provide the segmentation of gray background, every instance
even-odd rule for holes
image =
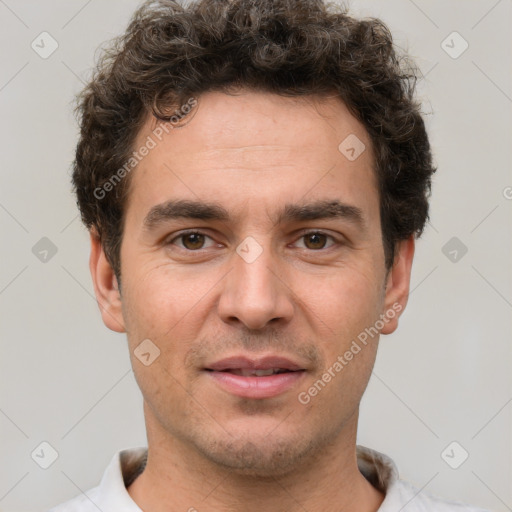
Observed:
[[[434,178],[431,223],[417,246],[410,301],[396,334],[382,337],[377,364],[362,405],[358,442],[393,456],[404,478],[428,492],[466,501],[497,511],[512,510],[512,432],[511,321],[512,296],[510,256],[512,243],[511,108],[511,36],[512,4],[510,0],[449,1],[393,0],[388,2],[361,0],[350,2],[354,14],[381,17],[391,28],[400,47],[408,49],[425,74],[419,85],[439,171]],[[97,484],[113,454],[119,449],[146,444],[141,399],[131,369],[124,336],[108,331],[101,322],[88,269],[88,237],[78,218],[68,176],[78,133],[71,110],[73,97],[87,78],[99,44],[121,32],[138,2],[123,0],[0,0],[0,34],[2,65],[0,70],[1,152],[0,220],[2,239],[0,286],[1,335],[0,376],[0,511],[41,511]],[[60,46],[44,60],[30,46],[46,30]],[[39,446],[45,440],[58,452],[58,459],[46,470],[39,466],[50,461],[49,449]],[[49,241],[38,242],[46,236],[58,251],[45,253]],[[453,31],[458,32],[470,47],[454,59],[465,43]],[[449,467],[461,462],[464,449],[470,457],[456,469]],[[441,454],[452,441],[458,442],[454,449]]]

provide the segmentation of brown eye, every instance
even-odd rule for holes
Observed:
[[[201,249],[204,244],[205,235],[198,233],[187,233],[177,237],[182,240],[184,248],[191,250],[196,250]]]
[[[310,250],[315,251],[319,251],[324,249],[328,249],[336,245],[340,245],[340,243],[332,236],[322,232],[318,231],[311,231],[303,234],[298,240],[304,244],[301,248]],[[326,245],[329,239],[331,241],[330,245]]]
[[[323,249],[325,246],[328,236],[321,233],[309,233],[303,236],[305,244],[308,249]]]
[[[173,238],[167,241],[166,245],[170,247],[173,246],[177,247],[182,252],[198,252],[202,250],[212,249],[219,246],[211,237],[202,232],[193,230],[195,231],[188,231],[182,232]]]
[[[191,231],[187,233],[183,233],[175,238],[169,241],[169,245],[176,245],[181,248],[190,251],[196,251],[203,248],[206,238],[210,238],[210,237],[195,231]]]

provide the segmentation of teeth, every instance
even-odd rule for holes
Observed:
[[[229,370],[230,373],[246,377],[251,376],[255,376],[259,377],[268,376],[279,373],[287,371],[279,368],[273,368],[271,369],[264,369],[266,370],[260,369],[259,370],[253,369],[235,369]]]

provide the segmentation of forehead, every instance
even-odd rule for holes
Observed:
[[[289,197],[295,193],[297,200],[308,193],[312,198],[316,194],[324,200],[326,191],[333,197],[343,196],[349,199],[362,192],[369,196],[377,191],[370,140],[364,127],[349,111],[345,104],[336,98],[306,96],[290,98],[268,93],[247,91],[236,95],[214,92],[201,95],[185,123],[175,127],[167,123],[168,131],[156,139],[157,122],[149,116],[137,137],[135,149],[144,145],[151,137],[155,142],[154,146],[133,171],[128,202],[143,203],[148,207],[176,196],[197,199],[218,194],[216,198],[231,200],[243,211],[247,198],[266,199],[270,207],[286,192]]]
[[[272,150],[279,150],[283,152],[288,149],[302,153],[314,153],[317,158],[328,149],[326,156],[334,149],[349,135],[355,135],[369,147],[370,143],[368,135],[364,127],[351,113],[341,100],[333,96],[311,96],[287,97],[263,92],[245,91],[237,94],[228,94],[220,92],[208,92],[194,99],[197,103],[183,123],[166,125],[171,132],[163,137],[173,139],[173,152],[184,160],[193,160],[194,155],[190,154],[189,149],[194,148],[206,155],[210,152],[225,150],[225,154],[232,153],[237,160],[242,153]],[[145,138],[155,129],[156,121],[153,116],[148,116],[145,123],[138,136],[138,143],[142,144]],[[238,156],[233,150],[239,149]],[[182,108],[178,105],[176,111]]]

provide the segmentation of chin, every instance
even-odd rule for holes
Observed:
[[[311,450],[300,446],[296,442],[280,443],[266,441],[256,442],[240,439],[235,441],[222,442],[210,446],[208,450],[203,453],[210,461],[242,476],[247,476],[263,478],[272,478],[284,476],[297,469],[297,465],[301,460],[305,459]]]
[[[215,439],[208,438],[203,434],[200,438],[190,439],[202,456],[215,464],[241,476],[248,476],[262,478],[271,478],[282,477],[297,471],[303,465],[310,465],[329,444],[332,440],[332,433],[319,432],[309,437],[303,429],[284,430],[277,427],[288,422],[274,419],[274,422],[264,421],[254,421],[249,429],[247,420],[243,422],[246,428],[241,429],[240,422],[235,429],[232,423],[227,433]]]

